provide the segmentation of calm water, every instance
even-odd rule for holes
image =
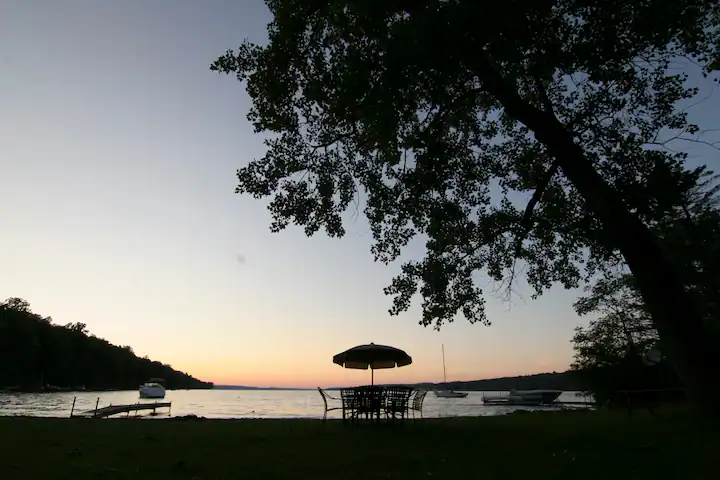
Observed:
[[[172,402],[172,417],[193,414],[209,418],[322,418],[323,402],[317,390],[297,391],[273,390],[169,390],[164,401]],[[154,402],[154,400],[140,400],[137,391],[48,393],[42,394],[0,394],[0,415],[22,415],[52,417],[69,417],[73,398],[77,397],[75,412],[93,410],[99,395],[101,407],[111,404],[131,404],[139,402]],[[475,416],[506,414],[515,410],[533,410],[539,407],[486,406],[482,402],[482,392],[471,392],[465,399],[439,399],[430,391],[425,400],[423,411],[425,417]],[[558,401],[583,401],[575,393],[567,392],[561,395]],[[328,418],[341,418],[340,412],[334,411],[328,413]],[[339,396],[339,392],[329,392],[334,396]],[[164,418],[168,415],[157,415]]]

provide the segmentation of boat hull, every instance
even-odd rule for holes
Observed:
[[[434,391],[435,395],[439,398],[463,398],[467,397],[468,394],[464,392],[459,392],[443,390],[438,390]]]
[[[150,385],[144,385],[139,388],[139,394],[140,398],[159,399],[164,398],[166,394],[166,390],[162,386],[158,385],[148,386]]]
[[[562,391],[552,390],[528,390],[524,391],[512,391],[508,394],[490,395],[483,393],[483,403],[487,404],[502,405],[513,405],[536,406],[548,405],[553,404],[562,393]]]

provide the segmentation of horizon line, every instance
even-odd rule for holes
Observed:
[[[383,385],[387,384],[394,385],[417,385],[426,384],[437,385],[457,383],[467,383],[515,378],[527,377],[539,375],[545,375],[562,374],[573,371],[569,369],[564,371],[542,372],[527,374],[486,378],[471,380],[463,380],[436,382],[431,381],[380,383],[375,385]],[[213,388],[226,387],[264,390],[314,390],[321,386],[313,387],[295,387],[289,386],[285,387],[269,386],[236,385],[228,384],[216,384],[212,381],[207,383],[213,383]],[[352,385],[334,385],[323,389],[332,389],[349,387]]]

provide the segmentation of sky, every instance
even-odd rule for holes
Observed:
[[[262,0],[187,0],[0,0],[0,297],[26,298],[34,311],[60,324],[84,321],[93,334],[216,384],[305,387],[368,384],[370,371],[346,370],[330,362],[333,355],[353,346],[372,342],[400,347],[414,357],[412,366],[375,372],[377,382],[443,381],[441,345],[445,346],[448,381],[567,370],[572,358],[571,338],[575,326],[588,324],[571,310],[579,292],[554,289],[535,301],[524,288],[511,304],[491,295],[486,306],[492,327],[457,321],[437,331],[419,326],[419,303],[397,318],[388,315],[391,299],[381,292],[400,268],[374,263],[369,250],[371,238],[363,216],[346,224],[348,234],[338,241],[319,234],[308,239],[298,227],[273,235],[269,231],[270,216],[262,202],[235,195],[236,169],[264,153],[263,141],[245,118],[251,103],[242,85],[232,77],[209,72],[211,62],[246,38],[263,44],[270,15]],[[718,128],[714,115],[720,105],[717,94],[705,82],[702,93],[707,99],[692,110],[693,119],[706,128]],[[693,145],[692,162],[717,162],[717,156]],[[415,246],[405,256],[420,259],[424,252]]]

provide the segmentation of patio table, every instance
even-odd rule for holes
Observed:
[[[350,411],[351,415],[351,419],[357,421],[362,417],[379,423],[384,414],[386,420],[404,419],[407,415],[409,407],[409,399],[415,389],[407,387],[360,386],[344,390],[343,400],[346,409]]]

